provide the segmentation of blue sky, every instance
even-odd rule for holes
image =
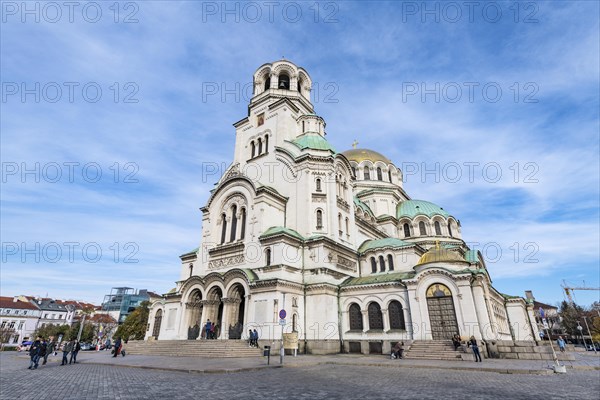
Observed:
[[[2,244],[1,295],[28,294],[80,299],[99,303],[112,286],[127,286],[165,292],[179,279],[179,255],[198,246],[202,208],[217,177],[208,174],[212,165],[227,166],[233,156],[234,123],[246,115],[248,98],[243,89],[258,66],[284,57],[306,68],[315,83],[313,101],[317,113],[326,119],[328,139],[339,152],[351,147],[352,142],[384,153],[406,172],[404,187],[412,197],[437,203],[461,220],[463,240],[488,253],[488,266],[495,286],[502,292],[519,295],[530,288],[540,301],[554,303],[563,299],[560,285],[563,278],[575,285],[599,286],[599,3],[590,1],[552,2],[493,2],[471,10],[467,3],[409,2],[276,2],[272,9],[264,2],[223,2],[163,1],[119,3],[118,15],[112,2],[80,3],[69,16],[68,8],[53,9],[43,2],[29,2],[30,15],[16,2],[2,2],[1,46]],[[576,292],[576,300],[584,305],[598,299],[598,292]],[[235,93],[221,96],[223,87]]]

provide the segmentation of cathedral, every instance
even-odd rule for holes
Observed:
[[[520,297],[503,294],[495,289],[481,253],[468,247],[462,237],[460,220],[448,210],[429,201],[412,199],[403,186],[402,171],[384,155],[370,149],[354,148],[339,152],[327,141],[325,120],[316,114],[310,97],[312,81],[307,71],[286,59],[260,66],[253,75],[253,93],[246,117],[235,123],[235,147],[232,162],[211,191],[206,204],[202,208],[202,232],[199,247],[181,255],[181,272],[175,288],[151,304],[147,340],[202,340],[207,319],[214,323],[216,339],[246,339],[248,329],[257,329],[261,340],[278,343],[284,333],[296,333],[298,351],[315,354],[347,352],[362,353],[386,353],[397,341],[446,340],[457,334],[482,340],[533,341],[539,335],[530,302]]]

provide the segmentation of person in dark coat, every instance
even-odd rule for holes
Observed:
[[[116,358],[118,355],[120,351],[121,345],[121,338],[119,337],[118,336],[114,343],[114,353],[113,357]]]
[[[44,356],[43,357],[43,364],[44,366],[47,362],[48,356],[55,351],[55,349],[56,343],[54,342],[54,338],[52,335],[49,339],[49,340],[46,345],[46,351]]]
[[[78,352],[81,350],[81,346],[78,340],[75,340],[71,354],[69,364],[73,363],[77,363],[76,359],[77,357]]]
[[[210,334],[212,325],[210,319],[208,319],[205,325],[205,339],[210,339]]]
[[[39,336],[32,344],[29,351],[30,361],[30,365],[27,369],[37,369],[38,367],[39,360],[41,351],[41,341]]]
[[[73,347],[73,341],[67,341],[63,346],[63,354],[61,366],[63,365],[67,365],[68,363],[68,354],[72,351]]]
[[[479,350],[478,346],[477,341],[474,336],[471,336],[471,337],[468,343],[471,348],[472,348],[475,358],[475,362],[482,362],[482,359]]]

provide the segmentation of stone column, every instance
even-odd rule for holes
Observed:
[[[390,330],[390,326],[388,310],[386,309],[381,309],[383,324],[383,331],[386,332]]]

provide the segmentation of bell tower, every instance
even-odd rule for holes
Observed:
[[[236,131],[236,146],[234,158],[234,163],[242,167],[246,164],[272,162],[274,158],[273,150],[277,146],[282,146],[284,142],[293,140],[309,131],[314,131],[324,136],[324,121],[314,114],[314,108],[310,100],[312,81],[307,72],[302,68],[287,60],[283,59],[278,61],[261,65],[255,72],[253,76],[253,95],[248,106],[248,116],[234,124]]]

